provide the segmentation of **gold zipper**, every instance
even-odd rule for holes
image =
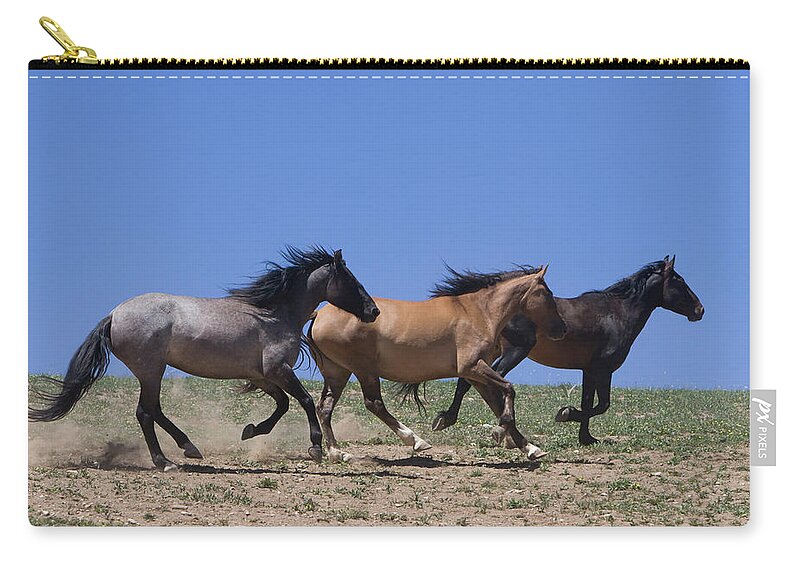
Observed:
[[[76,45],[55,21],[47,17],[41,17],[39,23],[64,50],[64,54],[48,56],[30,62],[30,69],[39,69],[63,66],[96,66],[108,68],[180,68],[309,69],[329,69],[333,68],[352,69],[574,69],[750,69],[749,63],[742,59],[720,58],[659,58],[655,59],[601,58],[539,59],[473,58],[408,59],[380,58],[335,58],[313,59],[265,58],[228,58],[206,59],[162,58],[131,58],[99,59],[93,49]]]
[[[56,42],[64,49],[64,54],[58,55],[44,56],[42,60],[48,62],[63,63],[98,64],[99,62],[96,53],[93,49],[76,45],[60,25],[50,18],[45,16],[39,19],[39,23]]]

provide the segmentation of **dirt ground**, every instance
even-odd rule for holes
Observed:
[[[555,526],[572,525],[741,525],[747,521],[749,483],[746,447],[677,461],[671,453],[643,451],[628,454],[587,452],[578,447],[569,455],[530,464],[515,450],[497,450],[495,456],[480,458],[475,449],[441,446],[419,455],[412,455],[406,447],[385,443],[352,445],[347,450],[356,457],[348,464],[315,463],[296,452],[287,452],[263,442],[248,454],[214,449],[202,460],[184,460],[180,471],[158,472],[151,465],[142,442],[107,442],[87,449],[78,436],[64,447],[61,437],[49,443],[62,444],[59,451],[33,437],[29,475],[29,518],[35,525],[247,525],[270,526],[341,525]],[[338,431],[359,431],[345,420]],[[178,460],[177,450],[170,448],[171,459]]]

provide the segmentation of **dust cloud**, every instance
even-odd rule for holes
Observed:
[[[147,464],[150,460],[143,438],[127,437],[108,433],[106,430],[98,431],[89,426],[81,425],[74,420],[68,418],[55,422],[29,424],[28,451],[29,467],[80,467],[85,466],[108,467],[142,466]]]
[[[243,403],[248,410],[246,421],[236,422],[223,416],[219,402],[187,390],[184,382],[164,382],[162,401],[181,402],[184,407],[177,411],[163,406],[171,420],[188,435],[204,456],[201,460],[187,459],[168,434],[157,426],[156,432],[163,451],[168,458],[177,463],[262,463],[283,459],[310,459],[306,451],[310,445],[309,426],[304,414],[293,401],[290,410],[270,434],[240,441],[244,425],[262,421],[274,411],[274,402],[270,397],[256,398],[251,395],[237,396],[250,400]],[[44,467],[152,468],[152,463],[145,441],[134,415],[135,403],[128,398],[114,397],[105,401],[101,417],[86,417],[76,413],[56,422],[29,424],[28,451],[29,467]],[[345,413],[333,422],[334,431],[341,440],[350,441],[366,438],[367,434],[353,413]],[[88,394],[86,400],[98,395]]]

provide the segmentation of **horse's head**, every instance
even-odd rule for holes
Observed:
[[[523,311],[551,340],[558,341],[565,337],[567,330],[566,325],[558,311],[552,292],[547,285],[544,279],[548,266],[544,266],[537,272],[530,275],[530,284],[522,299]]]
[[[370,323],[375,321],[380,312],[374,301],[361,284],[347,267],[343,259],[341,250],[335,250],[333,260],[329,265],[330,270],[327,285],[326,301],[352,314],[364,322]]]
[[[663,278],[663,289],[661,306],[676,313],[687,317],[689,321],[699,321],[704,316],[704,308],[698,297],[691,289],[682,277],[674,270],[675,256],[670,259],[667,255],[664,260],[665,264],[662,274]]]

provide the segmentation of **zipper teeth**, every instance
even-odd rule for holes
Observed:
[[[310,68],[359,68],[363,69],[398,68],[474,69],[478,68],[537,69],[617,68],[622,69],[692,69],[704,68],[749,69],[749,63],[744,59],[721,58],[666,58],[648,59],[626,58],[580,58],[546,59],[482,58],[398,59],[390,58],[334,58],[312,59],[277,58],[227,58],[205,59],[165,58],[118,58],[99,60],[99,67],[113,68],[120,67],[130,68],[135,67],[148,68],[159,67],[182,68],[261,68],[265,69]],[[31,62],[31,68],[42,67],[77,66],[98,67],[90,64],[35,60]]]
[[[205,59],[145,58],[126,58],[122,59],[100,59],[100,65],[111,67],[123,65],[151,66],[168,65],[192,67],[216,66],[231,67],[317,68],[326,67],[352,67],[356,68],[407,67],[459,68],[476,67],[556,68],[645,66],[666,67],[692,67],[710,65],[731,65],[744,62],[743,60],[698,58],[662,59],[591,58],[587,59],[523,59],[489,58],[427,59],[361,58],[298,59],[290,58],[239,58]]]

